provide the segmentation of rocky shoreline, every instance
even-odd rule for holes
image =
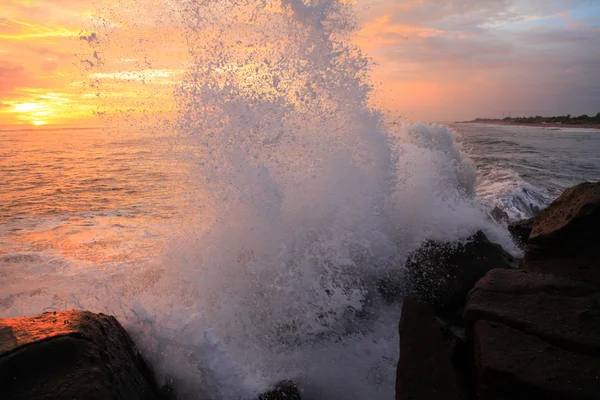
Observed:
[[[511,233],[525,245],[525,258],[518,269],[499,265],[489,265],[490,269],[468,292],[463,292],[463,304],[450,311],[459,317],[448,319],[448,313],[436,307],[440,300],[425,296],[405,297],[400,324],[400,357],[397,371],[396,400],[500,399],[600,399],[600,182],[581,184],[569,189],[532,220],[511,225]],[[457,281],[470,281],[473,277],[453,268],[449,273]],[[443,262],[437,268],[448,268]]]
[[[400,350],[396,382],[396,400],[501,399],[600,399],[600,186],[599,182],[578,185],[568,190],[532,220],[512,224],[509,229],[516,242],[525,248],[525,259],[517,260],[479,232],[461,244],[427,242],[408,259],[403,276],[391,276],[379,285],[380,294],[388,302],[403,301],[400,325]],[[72,310],[0,320],[0,398],[4,400],[29,399],[127,399],[167,400],[174,397],[169,387],[159,388],[152,372],[128,334],[114,317],[80,310]],[[271,391],[260,395],[259,400],[299,400],[301,391],[292,380],[276,383]]]

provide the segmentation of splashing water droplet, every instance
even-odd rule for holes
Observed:
[[[482,228],[491,238],[502,238],[503,233],[489,221],[474,195],[475,175],[470,160],[462,154],[452,131],[441,125],[405,124],[393,129],[385,126],[383,114],[370,106],[369,59],[349,40],[356,28],[351,2],[339,0],[184,0],[170,4],[182,17],[190,63],[175,92],[178,111],[177,132],[189,145],[190,187],[183,188],[193,194],[189,214],[193,228],[176,234],[164,263],[167,272],[153,290],[163,295],[144,293],[135,307],[126,317],[160,375],[172,377],[180,393],[196,398],[226,399],[251,397],[280,380],[293,379],[309,398],[373,399],[393,397],[398,341],[396,329],[400,309],[383,304],[376,289],[378,281],[392,273],[401,274],[405,258],[425,240],[459,240]]]

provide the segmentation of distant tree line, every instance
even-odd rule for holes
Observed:
[[[600,112],[594,116],[582,115],[574,117],[569,114],[562,116],[544,117],[537,115],[534,117],[508,117],[501,119],[479,118],[468,122],[479,122],[483,123],[488,122],[495,122],[502,121],[511,123],[528,124],[543,124],[541,123],[556,124],[558,123],[563,124],[575,125],[582,124],[600,124]]]

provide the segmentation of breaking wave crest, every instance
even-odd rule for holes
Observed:
[[[369,106],[368,60],[349,40],[353,31],[352,8],[347,2],[331,0],[304,2],[298,0],[229,2],[220,0],[189,3],[183,11],[192,66],[176,94],[181,115],[177,131],[190,142],[190,182],[194,200],[193,227],[175,239],[165,262],[170,269],[164,281],[171,301],[184,307],[154,318],[147,336],[159,339],[149,353],[154,355],[154,364],[164,366],[162,373],[177,377],[182,392],[195,393],[202,387],[207,398],[249,398],[279,379],[295,379],[309,398],[335,398],[358,399],[393,397],[397,344],[396,329],[399,307],[384,305],[375,289],[378,280],[401,269],[408,254],[427,239],[460,241],[481,228],[498,240],[509,241],[502,229],[490,222],[475,196],[475,173],[471,162],[461,151],[451,130],[441,125],[407,124],[386,127],[381,113]]]
[[[520,177],[518,173],[512,170],[504,168],[497,167],[488,169],[485,174],[480,176],[476,190],[477,196],[492,212],[501,213],[506,221],[515,221],[532,218],[554,200],[554,197],[546,190],[526,181]]]

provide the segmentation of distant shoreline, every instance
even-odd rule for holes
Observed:
[[[552,123],[520,123],[504,121],[463,121],[461,122],[454,122],[457,124],[473,124],[494,125],[513,126],[536,127],[540,127],[552,129],[569,128],[596,129],[600,130],[600,124],[568,124],[564,123],[560,124]]]

